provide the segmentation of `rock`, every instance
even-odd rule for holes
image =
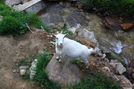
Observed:
[[[133,87],[132,83],[123,75],[119,76],[117,76],[120,82],[119,81],[119,86],[120,86],[124,89],[132,89]]]
[[[71,63],[70,61],[71,59],[67,57],[65,57],[63,58],[61,63],[58,62],[60,61],[55,60],[56,55],[55,53],[51,60],[46,67],[46,69],[44,69],[48,72],[49,78],[49,79],[55,81],[59,81],[59,83],[61,83],[63,85],[70,84],[70,83],[74,84],[77,80],[78,83],[80,80],[80,69],[76,65]]]
[[[39,0],[31,0],[31,1],[24,3],[24,4],[13,7],[15,9],[19,11],[23,11],[27,9],[27,12],[37,13],[37,11],[41,10],[43,6],[44,8],[46,6],[43,1]],[[38,7],[38,8],[37,9],[37,7]],[[40,9],[39,10],[39,8],[40,8]]]
[[[103,46],[101,46],[101,50],[104,51],[102,52],[106,54],[106,58],[111,59],[115,59],[116,60],[117,59],[122,62],[122,58],[117,54],[113,52],[107,48]]]
[[[20,66],[19,68],[20,70],[23,69],[27,69],[27,66]]]
[[[3,16],[0,16],[0,21],[2,21]]]
[[[19,0],[5,0],[5,4],[10,6],[19,4],[23,1]]]
[[[110,63],[117,63],[117,60],[111,60]]]
[[[125,24],[121,24],[122,29],[125,31],[129,31],[130,29],[133,25],[132,23],[123,23]]]
[[[13,70],[13,73],[17,72],[15,71],[17,70]]]
[[[105,18],[104,22],[106,27],[113,30],[120,30],[121,29],[119,20],[114,18]]]
[[[134,61],[133,59],[130,63],[130,66],[133,72],[134,72]]]
[[[41,9],[46,7],[46,5],[43,1],[39,1],[39,2],[31,6],[24,11],[28,12],[37,13],[41,10],[43,10]]]
[[[22,0],[23,3],[29,2],[31,0]]]
[[[30,79],[33,79],[35,74],[36,74],[36,71],[33,71],[36,69],[37,59],[36,59],[31,63],[31,67],[29,68],[30,74]]]
[[[26,70],[25,69],[21,69],[20,72],[21,77],[22,76],[26,74]]]
[[[60,28],[64,28],[65,26],[65,22],[59,22],[58,27]]]
[[[112,74],[109,68],[110,67],[102,67],[101,70],[107,77],[111,77]]]
[[[117,73],[121,74],[125,72],[126,72],[126,68],[120,63],[110,63],[110,65],[117,71],[115,73],[119,74]]]

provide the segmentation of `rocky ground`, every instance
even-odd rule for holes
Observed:
[[[35,87],[31,85],[31,82],[33,81],[28,81],[21,78],[21,76],[19,72],[19,68],[18,63],[20,62],[16,59],[23,59],[26,61],[28,61],[31,55],[32,56],[36,56],[37,52],[42,52],[43,48],[49,49],[48,50],[48,52],[53,54],[54,52],[55,54],[55,48],[49,43],[52,41],[54,41],[53,38],[47,36],[51,34],[49,34],[44,31],[42,29],[37,31],[33,29],[33,33],[29,32],[25,33],[27,34],[22,35],[10,36],[12,35],[4,36],[0,36],[0,51],[1,49],[0,54],[0,80],[1,78],[0,84],[0,88],[3,89],[37,89],[40,87]],[[79,75],[77,75],[78,79],[91,76],[90,72],[88,75],[86,72],[83,71],[98,71],[98,72],[106,74],[108,77],[113,79],[123,88],[132,88],[132,84],[130,82],[126,77],[121,74],[127,70],[122,66],[122,64],[121,63],[117,63],[117,61],[113,61],[109,63],[109,61],[107,58],[103,60],[101,60],[101,57],[95,56],[89,56],[88,60],[90,64],[90,65],[89,69],[86,69],[84,64],[81,64],[84,66],[80,68],[81,69],[73,67],[78,70],[75,72],[70,71],[70,67],[72,66],[76,66],[76,64],[68,63],[67,65],[65,60],[64,62],[63,60],[63,64],[58,64],[60,63],[54,60],[56,59],[51,59],[55,61],[50,61],[49,65],[50,64],[54,64],[52,69],[48,64],[49,68],[49,73],[50,71],[52,72],[57,71],[53,74],[56,74],[58,70],[59,71],[63,74],[59,75],[58,79],[66,80],[66,77],[69,77],[69,75],[77,74],[79,71]],[[57,76],[52,76],[54,80],[55,78],[56,80]],[[64,82],[72,81],[73,80],[68,80]],[[64,73],[67,69],[68,71],[69,72]],[[80,41],[81,43],[83,42],[81,41]],[[66,66],[64,64],[65,62]],[[61,68],[64,67],[64,69]],[[51,73],[50,76],[51,78]]]

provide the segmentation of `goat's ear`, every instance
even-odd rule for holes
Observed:
[[[66,33],[64,37],[67,37],[69,35],[67,34]]]
[[[53,37],[57,37],[56,36],[52,34]]]

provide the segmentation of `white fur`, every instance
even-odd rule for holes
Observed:
[[[88,49],[88,47],[77,42],[73,40],[66,38],[65,39],[66,34],[56,34],[58,35],[53,35],[56,39],[56,45],[55,49],[56,47],[56,52],[58,55],[59,56],[55,58],[60,58],[59,61],[61,61],[61,59],[65,56],[67,56],[73,59],[79,60],[83,62],[87,65],[86,68],[90,67],[89,66],[89,63],[87,59],[90,54],[95,53],[95,50],[92,48]]]

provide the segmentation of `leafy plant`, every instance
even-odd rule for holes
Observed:
[[[50,32],[50,29],[45,26],[41,20],[42,19],[39,19],[37,15],[32,13],[29,13],[19,12],[8,6],[0,3],[0,16],[3,16],[2,21],[0,23],[0,35],[11,34],[24,34],[28,29],[26,25],[26,23],[31,26],[38,28],[41,28],[42,25],[43,27],[46,31]]]
[[[104,75],[100,75],[99,73],[95,72],[88,72],[92,74],[92,78],[90,78],[88,77],[83,80],[83,82],[77,82],[73,85],[70,86],[69,89],[119,89],[119,86],[113,82],[114,81],[108,78]]]

